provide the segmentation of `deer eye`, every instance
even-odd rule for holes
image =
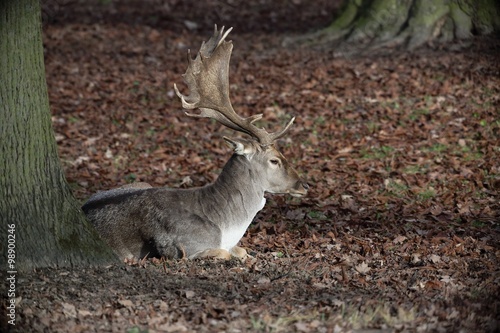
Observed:
[[[278,165],[280,164],[280,160],[278,159],[270,159],[270,163],[274,165]]]

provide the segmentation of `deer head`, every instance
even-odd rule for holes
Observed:
[[[197,56],[193,59],[188,50],[188,68],[183,77],[189,89],[189,95],[182,95],[174,83],[175,94],[181,99],[183,108],[188,110],[199,109],[200,113],[184,112],[189,117],[214,119],[223,125],[236,131],[244,133],[250,136],[250,140],[223,137],[229,146],[233,148],[235,155],[243,156],[251,163],[253,172],[257,174],[255,181],[260,182],[265,191],[272,193],[286,193],[296,196],[302,196],[307,193],[308,185],[304,182],[282,154],[275,147],[275,141],[284,136],[294,122],[294,116],[281,131],[270,133],[264,129],[257,127],[254,123],[262,118],[262,114],[253,115],[245,118],[238,115],[233,108],[229,96],[229,64],[233,45],[231,41],[224,41],[232,28],[228,29],[224,34],[224,27],[219,31],[215,25],[214,34],[207,43],[203,42]]]

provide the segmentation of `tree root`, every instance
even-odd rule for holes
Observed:
[[[486,15],[483,7],[479,12],[478,4],[473,1],[452,1],[440,0],[431,2],[424,0],[382,0],[380,1],[364,1],[358,6],[356,1],[349,1],[343,12],[330,26],[315,32],[287,38],[283,41],[283,46],[290,48],[308,48],[333,51],[334,56],[350,57],[356,55],[364,55],[376,53],[389,53],[393,51],[402,50],[412,51],[424,47],[436,48],[443,47],[453,50],[465,48],[471,45],[470,38],[474,33],[491,33],[500,29],[500,19],[495,15],[500,10],[493,0],[482,0],[480,5],[490,7],[492,14]]]

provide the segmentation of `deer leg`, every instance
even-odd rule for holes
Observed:
[[[138,259],[132,254],[133,253],[124,247],[117,251],[115,251],[122,262],[128,261],[132,261],[136,259]]]
[[[160,257],[164,257],[170,259],[182,259],[186,258],[186,254],[185,247],[181,244],[179,244],[169,239],[164,239],[168,237],[156,237],[155,242],[155,246],[158,253]]]

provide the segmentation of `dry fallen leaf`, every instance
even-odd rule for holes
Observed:
[[[187,299],[189,299],[193,298],[196,294],[194,291],[190,290],[185,290],[184,294]]]
[[[262,277],[258,279],[257,283],[260,284],[267,284],[271,282],[270,278],[266,277]]]
[[[437,255],[433,254],[429,256],[429,260],[433,262],[435,264],[439,263],[441,261],[441,257]]]
[[[78,309],[78,315],[80,316],[87,317],[92,315],[94,314],[90,311],[82,309]]]
[[[355,267],[356,271],[357,271],[362,274],[365,274],[369,272],[370,271],[370,267],[365,263],[367,262],[362,262],[362,263],[356,266]]]
[[[420,263],[422,259],[420,258],[421,254],[419,253],[413,253],[412,256],[412,263],[415,264]]]
[[[131,300],[125,299],[121,299],[117,301],[119,302],[118,303],[125,307],[133,307],[134,305],[134,304]]]
[[[294,325],[297,330],[297,331],[302,332],[311,332],[311,330],[308,323],[302,322],[298,322],[294,324]]]
[[[353,147],[349,146],[342,148],[338,150],[338,153],[341,154],[347,154],[353,151]]]
[[[158,326],[157,329],[158,330],[162,332],[170,333],[181,332],[188,332],[189,330],[186,326],[180,323],[166,323],[168,324],[163,324]]]
[[[65,315],[72,318],[76,318],[77,314],[77,312],[75,307],[73,304],[67,303],[66,304],[65,302],[61,304],[63,308],[63,311],[64,315]]]
[[[406,236],[398,235],[393,241],[394,244],[400,244],[404,242],[407,238]]]

